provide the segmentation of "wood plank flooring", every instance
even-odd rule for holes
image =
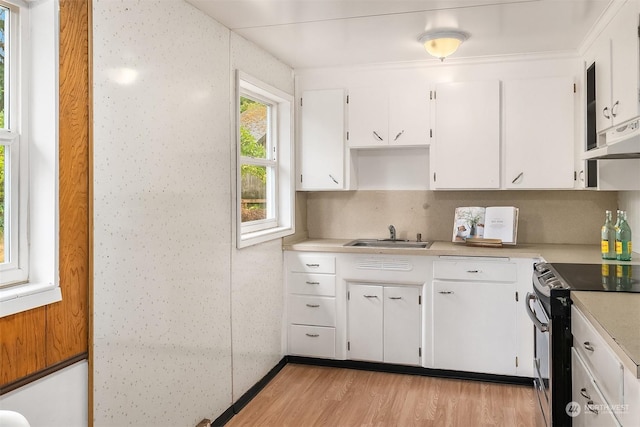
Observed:
[[[291,364],[287,364],[270,383],[229,422],[227,426],[445,426],[535,426],[538,405],[533,387],[387,373]]]

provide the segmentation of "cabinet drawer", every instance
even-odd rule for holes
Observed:
[[[517,264],[498,262],[460,261],[434,261],[434,279],[455,280],[481,281],[502,282],[517,282]]]
[[[315,357],[330,358],[335,358],[335,328],[297,325],[289,325],[289,354]]]
[[[296,294],[335,296],[335,275],[323,274],[297,273],[293,272],[289,274],[289,292]]]
[[[573,341],[574,348],[590,370],[595,380],[607,401],[613,405],[623,405],[623,384],[624,370],[623,366],[601,336],[578,309],[574,305],[571,308]]]
[[[323,326],[330,326],[335,327],[335,298],[331,297],[292,295],[291,295],[289,297],[289,322],[295,324]]]
[[[575,348],[572,348],[571,354],[572,362],[572,398],[573,402],[577,403],[578,407],[573,408],[576,415],[571,422],[574,427],[581,426],[620,426],[620,425],[599,389],[594,379],[589,372]]]
[[[335,274],[335,257],[330,255],[302,254],[292,254],[289,258],[289,270],[293,272],[324,273]]]

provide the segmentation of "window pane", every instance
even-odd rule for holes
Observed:
[[[261,220],[269,218],[269,207],[268,202],[271,177],[267,167],[261,166],[243,164],[241,167],[242,183],[241,192],[241,214],[242,222]]]
[[[240,97],[240,119],[241,155],[247,157],[266,159],[269,145],[269,106],[260,102],[244,97]]]
[[[6,149],[5,145],[0,145],[0,263],[3,263],[7,261],[5,255],[5,247],[7,247],[7,253],[8,251],[8,246],[5,240],[5,224],[7,223],[8,209],[5,208],[5,201],[6,187],[5,183],[6,169],[5,155]]]
[[[4,30],[7,29],[7,19],[9,15],[9,10],[4,7],[0,7],[0,129],[6,129],[5,123],[8,122],[5,118],[6,111],[5,106],[8,99],[6,95],[7,82],[5,78],[7,66],[7,57],[6,53],[7,41],[7,32]]]

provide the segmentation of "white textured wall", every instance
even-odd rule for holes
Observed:
[[[271,369],[282,358],[281,341],[281,334],[283,310],[283,275],[282,271],[283,257],[280,240],[232,251],[232,316],[233,358],[233,400],[235,401]],[[292,70],[253,44],[231,32],[231,67],[234,73],[238,69],[270,85],[290,94],[294,93]]]

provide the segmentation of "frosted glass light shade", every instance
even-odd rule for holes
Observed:
[[[423,33],[418,40],[423,44],[426,51],[431,55],[443,61],[447,57],[455,52],[463,41],[464,41],[470,36],[462,31],[448,30],[444,31],[434,31]]]

